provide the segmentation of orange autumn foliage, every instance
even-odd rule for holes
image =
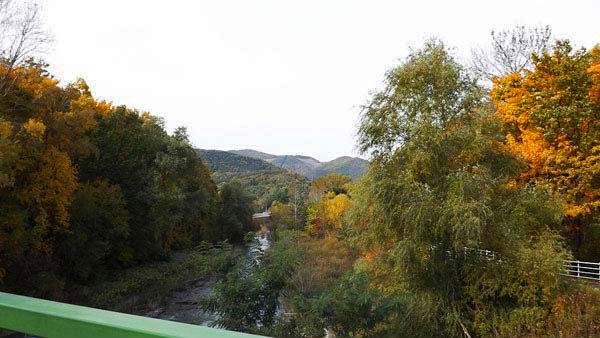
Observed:
[[[600,54],[597,48],[587,52],[583,50],[573,51],[568,42],[558,42],[553,52],[534,57],[535,68],[522,74],[511,74],[504,77],[495,79],[491,97],[504,124],[507,146],[527,164],[527,169],[518,177],[521,184],[532,183],[549,188],[564,199],[565,226],[564,232],[575,241],[575,252],[585,243],[584,234],[595,221],[600,209]]]
[[[590,89],[589,96],[590,94],[590,100],[592,104],[600,104],[600,60],[591,66],[588,70],[591,79],[593,84]]]

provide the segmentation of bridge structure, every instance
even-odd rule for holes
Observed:
[[[53,338],[81,338],[85,337],[104,338],[208,338],[250,338],[259,336],[195,325],[174,322],[108,311],[80,306],[50,301],[0,292],[0,328],[35,336]]]
[[[264,211],[266,212],[257,213],[253,214],[252,218],[255,219],[267,219],[271,217],[271,212],[269,211]]]

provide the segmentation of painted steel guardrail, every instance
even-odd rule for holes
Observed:
[[[561,275],[580,279],[591,280],[600,282],[600,263],[582,261],[574,260],[566,260],[564,267],[564,271]]]
[[[106,338],[163,338],[167,337],[176,338],[201,338],[205,337],[230,338],[259,337],[259,336],[201,326],[180,323],[126,314],[39,299],[0,292],[0,328],[42,337],[55,338],[79,338],[83,337]]]

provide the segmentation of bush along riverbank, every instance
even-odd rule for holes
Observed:
[[[227,273],[225,278],[214,286],[214,296],[200,302],[202,308],[206,311],[215,313],[217,318],[211,325],[232,330],[271,335],[273,327],[282,312],[281,298],[285,298],[285,291],[291,276],[300,262],[302,252],[297,244],[298,236],[294,231],[278,230],[271,234],[273,241],[268,249],[263,251],[258,259],[253,255],[246,255]],[[261,246],[260,235],[249,242],[249,249]]]

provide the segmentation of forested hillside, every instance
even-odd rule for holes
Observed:
[[[336,173],[346,175],[354,179],[361,177],[366,172],[369,162],[361,158],[344,156],[327,162],[321,162],[314,158],[302,155],[274,155],[250,149],[244,149],[242,150],[231,150],[229,152],[248,157],[264,160],[276,166],[295,172],[308,178],[312,179]]]
[[[212,172],[246,172],[250,171],[283,172],[284,170],[265,161],[250,157],[238,155],[230,152],[214,150],[209,150],[197,149],[198,154],[208,165]]]
[[[245,189],[248,192],[256,198],[255,203],[255,211],[263,210],[271,205],[272,201],[278,199],[283,199],[286,203],[295,198],[299,204],[306,198],[310,181],[305,177],[281,168],[260,159],[243,156],[230,152],[214,150],[203,150],[197,149],[199,155],[207,164],[211,168],[213,180],[218,185],[235,180],[239,181]]]
[[[369,165],[368,161],[364,160],[360,158],[344,156],[335,159],[331,161],[322,163],[321,165],[315,168],[314,173],[315,178],[326,176],[330,174],[340,174],[356,179],[362,177],[365,173]]]
[[[265,160],[272,159],[277,157],[277,155],[275,155],[258,151],[250,149],[243,149],[239,150],[234,150],[228,151],[231,153],[238,154],[238,155],[250,157]]]

